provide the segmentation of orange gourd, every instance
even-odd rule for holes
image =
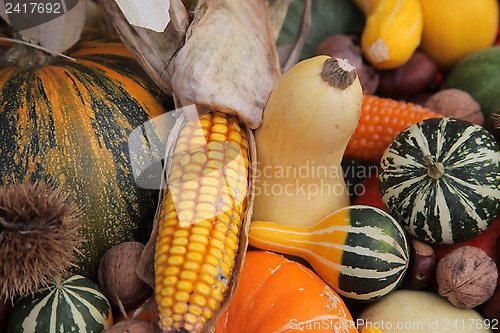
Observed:
[[[315,332],[357,333],[357,329],[349,311],[340,297],[314,273],[308,268],[297,262],[289,260],[278,254],[266,251],[248,251],[238,286],[230,305],[218,320],[215,327],[215,333],[225,333],[242,332],[265,333],[274,332],[278,333]]]

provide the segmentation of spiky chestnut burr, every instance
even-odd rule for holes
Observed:
[[[32,293],[38,288],[46,285],[55,279],[62,278],[74,264],[78,246],[82,240],[79,235],[77,222],[81,212],[77,205],[68,201],[68,195],[63,193],[61,187],[56,186],[52,181],[38,181],[34,183],[16,181],[9,185],[0,189],[0,297],[5,297],[12,300],[16,297]]]

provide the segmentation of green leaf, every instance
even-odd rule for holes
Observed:
[[[312,0],[311,17],[311,26],[310,31],[301,54],[301,60],[310,57],[314,49],[322,40],[331,35],[338,34],[361,34],[364,26],[365,19],[364,14],[360,11],[352,0]],[[278,45],[296,40],[301,20],[302,11],[304,7],[305,0],[293,0],[289,6],[287,14],[276,45]]]

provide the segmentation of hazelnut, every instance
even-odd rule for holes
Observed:
[[[456,118],[466,120],[482,126],[484,125],[484,116],[479,105],[468,92],[457,89],[444,89],[432,95],[424,104],[424,106],[432,110],[445,116],[445,117]]]
[[[448,254],[439,261],[436,270],[436,278],[438,286],[438,291],[441,296],[445,297],[455,306],[461,308],[472,308],[482,304],[488,300],[493,294],[497,284],[498,273],[496,265],[492,258],[488,256],[486,252],[479,248],[471,246],[462,246]]]
[[[108,250],[101,259],[98,269],[98,280],[104,295],[108,298],[111,303],[115,306],[126,311],[131,309],[138,305],[150,296],[152,292],[152,288],[143,281],[139,276],[136,271],[144,246],[141,242],[125,242],[112,247]]]
[[[437,256],[432,246],[416,239],[412,239],[410,242],[410,266],[405,276],[404,283],[405,287],[409,289],[419,290],[427,288],[433,280],[437,263]]]

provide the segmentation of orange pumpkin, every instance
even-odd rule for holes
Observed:
[[[266,251],[248,251],[237,289],[229,306],[216,323],[215,333],[222,333],[241,332],[243,327],[245,332],[262,333],[275,333],[316,332],[358,333],[351,315],[341,298],[320,278],[308,268],[294,261],[289,260],[281,255]]]

